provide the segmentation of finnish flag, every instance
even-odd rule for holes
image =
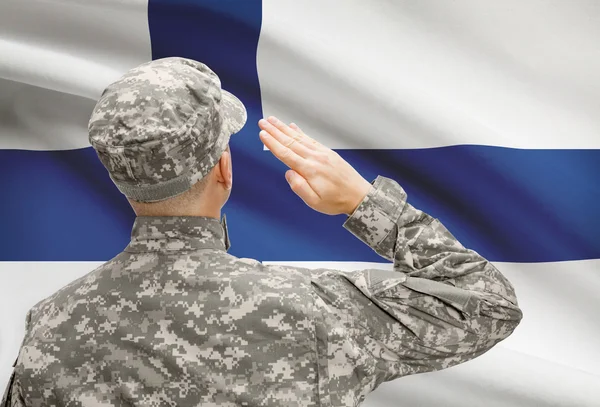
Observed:
[[[230,254],[271,262],[352,270],[366,266],[392,269],[378,255],[342,228],[343,216],[331,217],[312,211],[287,187],[284,165],[265,151],[258,137],[258,119],[271,115],[299,124],[305,132],[336,151],[370,181],[381,175],[395,179],[406,190],[410,204],[441,220],[460,242],[493,262],[515,286],[525,318],[514,334],[480,358],[444,371],[405,377],[380,387],[364,401],[364,406],[594,406],[600,398],[600,322],[600,56],[600,8],[595,1],[422,1],[162,0],[43,1],[5,0],[0,4],[0,387],[6,382],[23,335],[25,313],[35,303],[119,253],[127,245],[135,214],[114,185],[87,140],[87,121],[102,90],[129,69],[151,59],[178,55],[206,63],[248,108],[248,125],[231,140],[235,187],[225,208],[231,241]]]

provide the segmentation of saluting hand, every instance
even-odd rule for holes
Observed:
[[[273,154],[291,169],[284,174],[292,190],[310,207],[319,212],[330,215],[344,214],[351,215],[369,191],[372,185],[366,180],[347,162],[338,154],[305,134],[300,128],[293,123],[289,126],[272,116],[268,120],[262,119],[257,123],[262,130],[259,134],[262,141]]]

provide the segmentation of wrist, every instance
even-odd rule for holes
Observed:
[[[373,185],[367,181],[363,179],[363,181],[354,191],[351,195],[352,197],[345,213],[349,216],[351,216],[362,202],[371,189]]]

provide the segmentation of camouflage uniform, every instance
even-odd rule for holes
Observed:
[[[374,180],[372,189],[342,226],[394,265],[393,271],[367,269],[352,272],[261,264],[258,260],[230,256],[226,223],[210,217],[136,217],[128,247],[111,260],[35,305],[28,313],[26,332],[3,403],[10,406],[201,406],[356,406],[383,382],[407,375],[443,369],[477,357],[511,334],[522,318],[512,284],[485,258],[461,245],[439,220],[411,206],[402,187],[393,180],[381,176]]]

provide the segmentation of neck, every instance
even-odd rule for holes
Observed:
[[[183,216],[208,217],[217,219],[221,219],[221,207],[214,205],[210,205],[201,201],[197,201],[184,206],[178,205],[171,205],[167,203],[158,202],[156,203],[142,203],[129,200],[130,203],[137,217],[138,216]]]
[[[201,217],[207,217],[211,218],[220,219],[221,217],[221,213],[220,209],[216,209],[208,210],[200,208],[190,208],[185,210],[175,210],[171,211],[159,210],[134,210],[137,216],[178,216],[182,217],[186,216]]]

